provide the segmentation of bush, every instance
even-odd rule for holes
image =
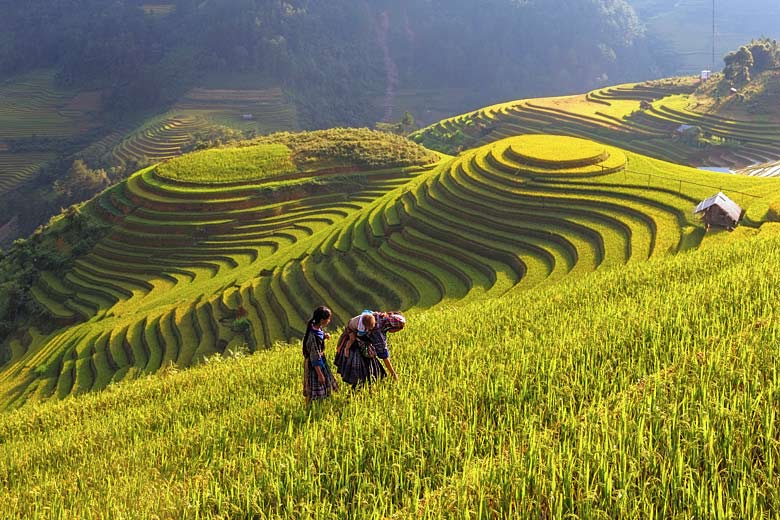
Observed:
[[[62,272],[67,269],[78,256],[90,250],[100,240],[110,227],[91,214],[82,211],[80,206],[70,206],[58,216],[53,218],[46,227],[39,229],[28,239],[18,239],[0,260],[0,346],[12,330],[19,330],[24,322],[35,322],[46,328],[48,313],[32,294],[31,289],[37,281],[42,271]],[[0,358],[5,354],[0,351]],[[61,247],[65,243],[69,247]]]
[[[333,129],[299,133],[281,132],[258,138],[249,142],[251,144],[284,144],[292,150],[294,160],[299,169],[305,170],[314,165],[324,162],[340,166],[354,166],[370,168],[388,168],[424,165],[434,163],[439,157],[404,136],[362,128],[335,128]]]
[[[240,333],[244,333],[248,332],[250,328],[250,323],[247,317],[242,317],[234,320],[231,325],[231,330]]]
[[[53,185],[54,191],[67,200],[84,200],[91,197],[96,193],[104,189],[110,185],[110,181],[107,172],[103,169],[90,169],[85,162],[79,159],[73,162],[67,174],[61,179],[56,180]]]

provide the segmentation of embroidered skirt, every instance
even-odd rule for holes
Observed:
[[[310,361],[307,357],[303,362],[304,368],[303,395],[308,399],[313,400],[326,398],[338,389],[338,384],[326,360],[322,369],[325,380],[324,384],[319,381],[316,370],[313,369]]]
[[[339,352],[334,360],[338,372],[341,376],[344,382],[355,387],[359,387],[366,383],[370,384],[386,376],[386,372],[381,362],[378,358],[368,358],[363,356],[358,345],[354,343],[347,356],[343,351]]]

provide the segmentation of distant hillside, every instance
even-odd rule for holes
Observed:
[[[84,200],[142,167],[178,156],[187,151],[245,138],[259,134],[299,129],[298,111],[290,96],[280,88],[245,88],[252,78],[221,78],[221,84],[229,88],[196,88],[186,92],[172,108],[129,116],[112,116],[105,108],[107,89],[82,92],[59,85],[54,69],[47,69],[18,75],[0,84],[0,178],[0,228],[15,219],[14,232],[0,233],[0,247],[7,247],[15,239],[28,234],[50,217],[53,210]],[[75,161],[81,161],[95,182],[71,174]],[[215,80],[203,80],[212,86]]]
[[[0,234],[0,248],[33,231],[59,209],[84,200],[111,182],[117,182],[139,168],[190,150],[256,134],[338,126],[372,126],[379,121],[399,121],[408,111],[425,126],[454,113],[521,95],[578,91],[613,82],[657,75],[635,14],[623,0],[574,0],[561,9],[556,2],[523,2],[496,0],[487,10],[470,1],[380,1],[348,0],[232,1],[171,0],[163,2],[80,0],[32,0],[28,2],[0,1],[0,124],[0,170],[0,228],[15,218],[19,235]],[[73,184],[66,178],[78,159],[94,172],[94,181],[54,190],[54,182]],[[28,100],[7,94],[30,92]]]
[[[744,0],[729,2],[706,0],[626,0],[636,10],[647,30],[647,35],[657,49],[661,65],[668,74],[679,75],[699,74],[700,70],[711,69],[719,70],[722,65],[722,58],[725,54],[752,39],[763,36],[776,39],[780,38],[780,28],[777,23],[780,18],[780,4],[774,0]],[[712,9],[715,5],[715,54],[713,63]]]
[[[27,2],[0,1],[0,78],[32,68],[55,68],[63,85],[106,90],[106,107],[121,113],[173,104],[192,87],[202,87],[204,78],[256,75],[252,89],[281,85],[294,96],[304,127],[367,124],[383,119],[392,109],[399,89],[479,88],[480,97],[473,99],[475,106],[517,94],[587,89],[602,83],[651,74],[652,67],[634,11],[622,0],[577,0],[538,2],[493,1],[489,10],[467,1],[394,1],[332,0],[324,2],[310,0],[205,2],[198,0],[173,0],[157,3],[122,0],[108,4],[99,0],[31,0]]]
[[[780,159],[780,118],[770,116],[776,110],[768,106],[776,100],[775,88],[776,74],[772,72],[754,83],[739,87],[747,93],[755,87],[757,91],[748,103],[744,94],[731,93],[727,84],[721,84],[719,75],[703,85],[696,77],[666,79],[599,89],[580,95],[520,100],[504,103],[446,119],[412,134],[411,138],[429,148],[451,153],[492,142],[514,135],[548,133],[600,139],[609,144],[679,164],[737,169],[750,165]]]
[[[696,90],[693,97],[697,106],[698,111],[719,116],[730,119],[754,119],[758,122],[780,122],[780,71],[768,71],[753,77],[749,83],[738,86],[736,93],[730,91],[731,85],[722,79],[723,75],[717,75]]]

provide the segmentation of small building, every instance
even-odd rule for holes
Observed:
[[[698,126],[685,124],[681,124],[676,130],[675,128],[675,133],[682,135],[698,134],[702,130]]]
[[[713,226],[724,228],[731,231],[737,226],[741,218],[743,212],[742,208],[723,193],[720,192],[715,195],[706,199],[698,204],[694,210],[694,214],[701,216],[707,231]]]
[[[692,146],[696,146],[702,133],[702,129],[698,126],[685,124],[681,124],[678,128],[675,129],[672,138],[680,140],[682,142]]]
[[[705,81],[709,79],[710,78],[712,73],[711,70],[702,70],[700,74],[700,81]]]
[[[244,113],[246,114],[242,114],[242,119],[246,121],[249,121],[254,120],[254,115],[250,113]]]

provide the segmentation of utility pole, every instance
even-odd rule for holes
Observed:
[[[715,43],[716,33],[715,2],[715,0],[712,0],[712,64],[711,69],[714,74],[715,70],[715,65],[716,45]]]

